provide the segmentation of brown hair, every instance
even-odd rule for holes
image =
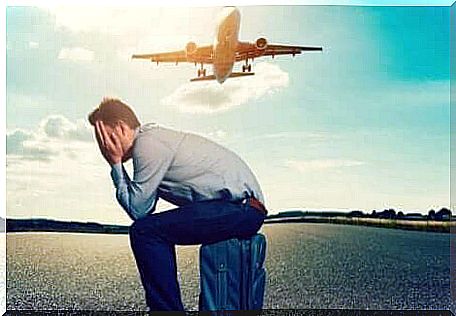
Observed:
[[[140,122],[131,108],[120,100],[115,98],[109,98],[105,97],[97,108],[88,115],[88,119],[91,125],[95,125],[96,121],[100,120],[109,125],[113,126],[120,120],[126,123],[131,129],[135,129],[136,127],[140,126]]]

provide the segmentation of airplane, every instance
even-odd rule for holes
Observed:
[[[222,9],[216,32],[216,36],[213,45],[202,46],[198,47],[194,42],[189,42],[183,50],[171,52],[147,54],[136,54],[132,55],[132,59],[146,59],[157,63],[157,65],[161,62],[173,62],[177,64],[180,62],[188,62],[201,65],[197,72],[197,77],[189,81],[216,80],[221,84],[228,78],[255,75],[252,71],[252,66],[249,62],[257,58],[265,56],[290,55],[294,56],[300,54],[304,51],[323,51],[322,47],[292,46],[287,45],[269,44],[267,40],[262,37],[257,39],[254,43],[239,41],[238,39],[240,24],[240,13],[238,9],[234,7],[226,7]],[[234,62],[246,61],[242,67],[242,72],[233,72]],[[213,64],[213,75],[206,75],[206,70],[204,64]]]

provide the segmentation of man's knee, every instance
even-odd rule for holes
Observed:
[[[135,239],[145,237],[159,236],[161,229],[159,221],[157,217],[153,216],[145,216],[145,217],[135,220],[129,229],[130,238]]]

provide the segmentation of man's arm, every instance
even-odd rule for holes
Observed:
[[[132,220],[136,220],[145,216],[150,212],[155,210],[157,199],[157,189],[171,163],[174,156],[174,152],[159,141],[150,138],[145,135],[140,135],[135,141],[133,149],[133,167],[134,171],[133,180],[131,180],[121,163],[112,164],[111,176],[116,188],[116,197],[119,203],[125,210]]]

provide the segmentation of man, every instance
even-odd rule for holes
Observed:
[[[255,177],[246,164],[233,152],[209,140],[197,135],[171,130],[155,124],[140,125],[139,121],[130,107],[118,99],[104,99],[99,106],[89,116],[89,121],[95,128],[96,138],[102,154],[111,166],[111,176],[116,188],[116,199],[134,222],[130,228],[130,241],[146,296],[146,301],[150,310],[184,310],[177,275],[175,245],[190,245],[216,242],[236,237],[247,237],[256,233],[260,228],[267,213],[260,187]],[[159,197],[180,207],[169,211],[153,213]],[[133,178],[131,179],[121,163],[133,158]]]

